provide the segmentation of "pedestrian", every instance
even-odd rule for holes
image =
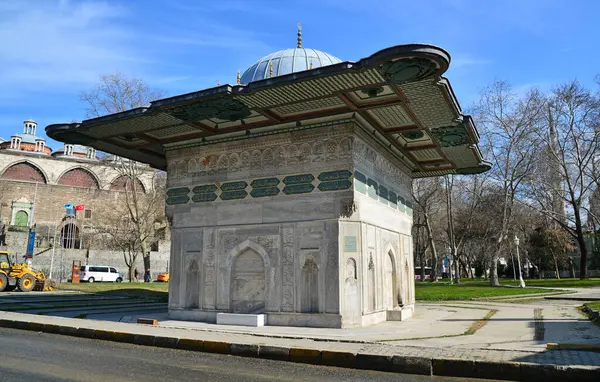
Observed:
[[[139,280],[139,272],[137,268],[135,268],[134,273],[134,278],[137,283]]]
[[[151,269],[146,269],[144,280],[145,282],[149,282],[151,281],[150,270]]]

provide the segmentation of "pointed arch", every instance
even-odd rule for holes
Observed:
[[[263,258],[264,266],[267,267],[270,265],[270,259],[267,251],[263,247],[256,243],[248,239],[237,245],[229,251],[226,257],[225,262],[225,266],[229,268],[232,266],[233,260],[236,255],[240,253],[244,250],[249,248],[254,250]]]
[[[399,267],[400,261],[397,257],[396,252],[400,252],[394,250],[394,247],[398,247],[398,243],[389,243],[384,246],[385,250],[384,254],[385,258],[384,271],[384,300],[385,308],[394,308],[399,306],[402,300],[400,286],[400,278],[397,273],[402,271]],[[389,305],[391,300],[391,306]]]
[[[14,162],[7,166],[1,174],[0,179],[13,180],[23,181],[28,182],[35,182],[42,183],[46,184],[48,178],[44,171],[40,167],[29,161],[23,160],[21,161]]]
[[[100,184],[99,180],[95,174],[89,170],[81,167],[74,167],[63,172],[58,178],[57,184],[62,185],[73,187],[96,189],[100,189]]]

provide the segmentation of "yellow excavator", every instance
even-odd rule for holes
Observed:
[[[29,264],[11,264],[8,251],[0,249],[0,292],[5,291],[10,291],[16,288],[24,292],[28,292],[33,290],[38,291],[51,291],[53,288],[51,281],[47,279],[44,273],[33,269]]]

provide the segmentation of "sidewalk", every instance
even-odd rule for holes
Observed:
[[[352,342],[341,339],[329,342],[324,338],[283,338],[253,333],[241,333],[148,326],[135,324],[43,316],[11,312],[0,312],[0,326],[96,339],[198,351],[211,352],[355,368],[429,375],[515,380],[576,381],[600,381],[600,353],[570,350],[513,350],[434,347],[419,346],[403,344],[399,346],[388,342]]]

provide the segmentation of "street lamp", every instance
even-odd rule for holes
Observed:
[[[525,288],[525,283],[522,277],[520,261],[519,252],[519,238],[515,235],[514,239],[514,243],[516,247],[516,252],[518,265],[519,279],[519,283],[521,288]]]

